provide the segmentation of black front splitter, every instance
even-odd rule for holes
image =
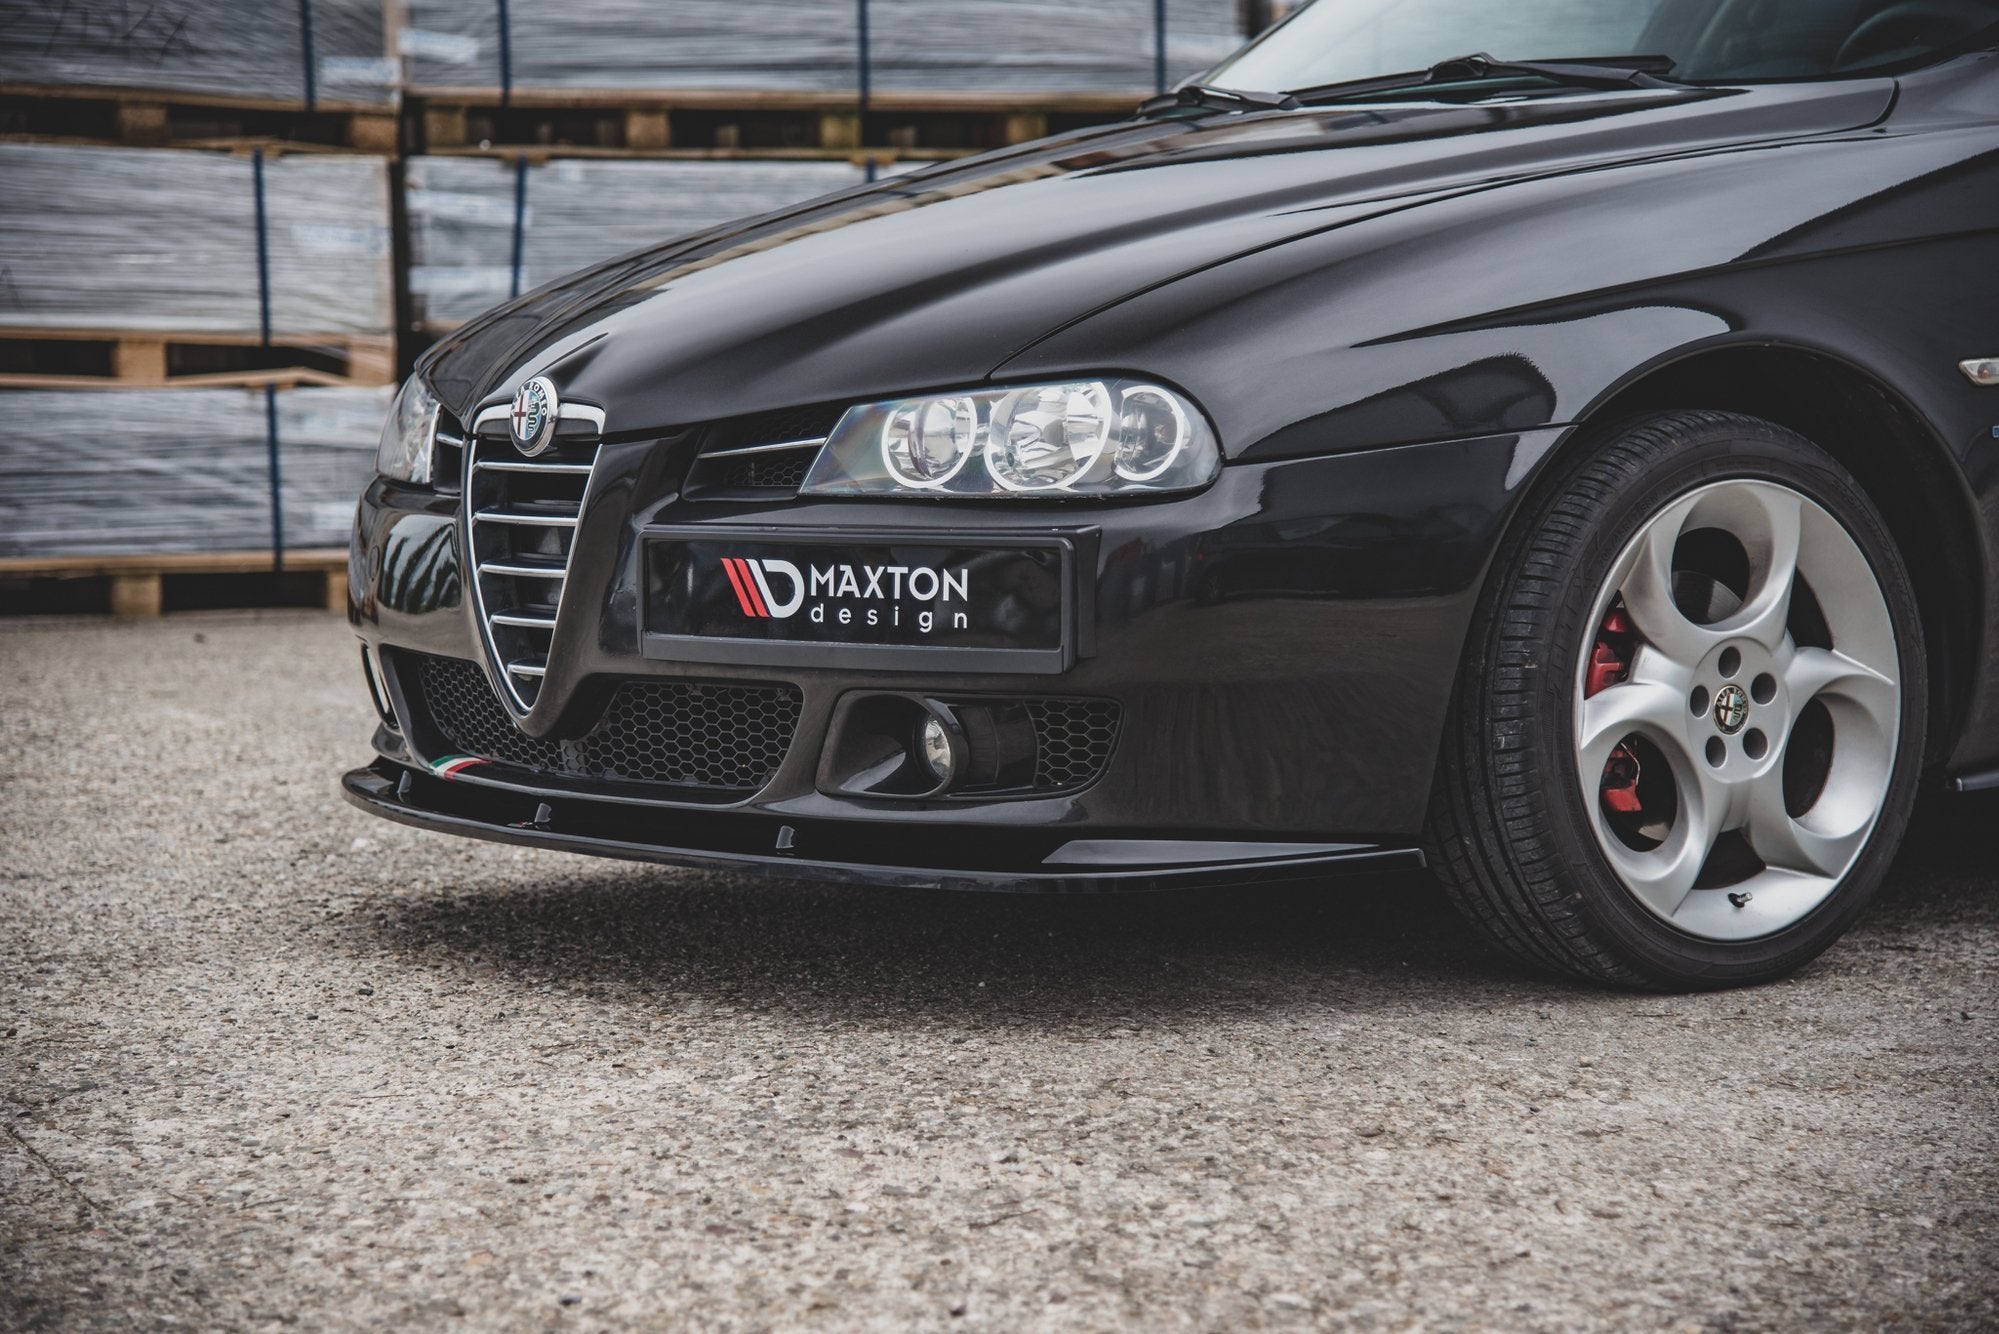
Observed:
[[[373,765],[343,775],[343,795],[363,810],[407,825],[522,846],[775,878],[889,887],[1047,893],[1136,891],[1318,880],[1334,876],[1418,869],[1425,864],[1417,848],[1369,844],[1279,844],[1260,851],[1255,844],[1107,840],[1087,845],[1094,863],[1087,867],[1047,865],[944,867],[817,857],[773,849],[794,846],[804,850],[833,838],[851,844],[857,833],[851,828],[830,829],[822,822],[786,822],[774,816],[644,809],[575,797],[548,803],[535,796],[453,783],[380,759]],[[1173,849],[1200,859],[1164,865],[1141,861],[1148,849]],[[864,831],[877,844],[898,839],[895,826]]]

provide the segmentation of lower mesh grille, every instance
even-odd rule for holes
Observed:
[[[482,667],[463,660],[423,656],[418,658],[421,692],[438,731],[460,752],[525,768],[581,778],[650,783],[728,791],[756,791],[769,783],[790,748],[800,715],[801,695],[791,686],[629,681],[619,686],[595,728],[578,740],[557,742],[521,734],[491,689]]]
[[[422,697],[438,730],[461,753],[538,770],[559,770],[562,765],[561,744],[521,734],[494,694],[483,671],[475,663],[427,656],[418,660]]]
[[[821,447],[815,444],[798,449],[716,460],[703,465],[703,485],[724,489],[780,488],[794,491],[802,485],[818,456]]]
[[[645,783],[720,791],[751,792],[767,786],[791,748],[801,711],[801,694],[793,687],[628,680],[617,688],[596,727],[577,741],[554,741],[527,736],[516,728],[478,663],[412,654],[422,701],[438,731],[457,752],[536,771],[588,779]],[[1016,790],[1055,793],[1087,786],[1103,773],[1119,736],[1122,709],[1110,699],[1021,699],[1035,735],[1035,763],[1030,787]]]
[[[1064,790],[1089,784],[1101,774],[1115,745],[1121,721],[1121,709],[1114,701],[1091,699],[1038,699],[1024,702],[1036,734],[1036,759],[1033,787],[1040,790]]]
[[[601,723],[583,742],[601,776],[636,781],[750,790],[762,788],[775,774],[790,747],[800,713],[800,696],[796,689],[674,683],[630,683],[620,688]]]

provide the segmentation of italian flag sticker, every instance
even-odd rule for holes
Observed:
[[[463,755],[450,755],[432,761],[429,766],[433,773],[440,778],[451,779],[461,772],[485,761],[478,757]]]

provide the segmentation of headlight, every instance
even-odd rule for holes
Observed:
[[[802,487],[803,494],[970,498],[1011,496],[1049,498],[1169,493],[1197,489],[1213,481],[1221,465],[1220,450],[1204,415],[1186,398],[1163,386],[1131,380],[1088,380],[956,393],[867,404],[850,409],[835,428]]]
[[[399,480],[422,484],[430,483],[432,463],[432,441],[440,403],[417,376],[412,376],[400,389],[392,402],[379,443],[376,463],[377,473]]]

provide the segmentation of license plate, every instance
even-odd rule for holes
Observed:
[[[991,545],[936,545],[884,540],[742,538],[704,533],[697,537],[650,536],[646,548],[646,653],[650,656],[864,665],[903,666],[910,649],[964,657],[963,670],[1061,670],[1065,657],[1071,551],[1067,543],[1049,540]],[[747,643],[776,652],[720,654],[700,647]],[[828,659],[826,647],[843,651]]]

